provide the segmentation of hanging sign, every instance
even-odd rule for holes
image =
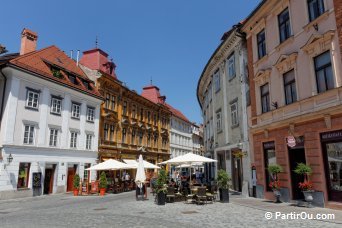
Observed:
[[[296,145],[296,140],[294,136],[289,136],[285,139],[287,139],[287,145],[290,147],[295,147]]]

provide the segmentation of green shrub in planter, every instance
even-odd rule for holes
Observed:
[[[106,174],[103,170],[100,175],[99,183],[99,187],[100,189],[104,189],[107,188],[107,181]]]
[[[74,177],[73,182],[73,188],[75,189],[79,189],[80,183],[80,177],[77,173]]]
[[[218,188],[219,186],[220,197],[220,201],[226,203],[230,202],[229,201],[229,190],[231,178],[230,177],[226,171],[221,169],[222,170],[218,170],[217,182]]]
[[[278,178],[278,174],[282,172],[283,172],[283,170],[281,166],[277,164],[272,164],[268,166],[268,171],[271,175],[274,181],[276,181]]]

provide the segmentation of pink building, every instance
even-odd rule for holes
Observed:
[[[286,201],[302,199],[303,195],[297,184],[303,179],[293,172],[298,163],[305,163],[311,166],[313,172],[309,180],[313,182],[315,204],[321,206],[328,205],[341,206],[338,202],[342,202],[342,87],[341,37],[340,30],[342,1],[330,0],[308,0],[304,1],[288,0],[269,0],[261,2],[245,21],[242,29],[246,34],[248,53],[248,61],[251,102],[249,109],[251,148],[254,153],[254,162],[257,172],[257,197],[273,199],[274,197],[269,185],[272,180],[267,170],[268,165],[274,163],[281,165],[284,170],[280,175],[282,198]],[[287,139],[294,137],[295,143],[291,144]]]

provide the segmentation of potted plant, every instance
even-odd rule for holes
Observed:
[[[74,196],[78,196],[79,189],[80,183],[80,177],[77,173],[74,177],[73,182],[73,192]]]
[[[276,203],[281,203],[280,198],[281,195],[280,190],[280,183],[278,179],[278,174],[282,172],[283,172],[283,170],[281,166],[277,164],[272,164],[268,166],[268,172],[269,172],[272,179],[272,180],[269,184],[269,186],[272,190],[276,198]]]
[[[103,170],[100,175],[99,183],[100,195],[100,196],[104,196],[106,191],[107,185],[107,181],[106,174]]]
[[[230,181],[231,179],[227,172],[225,170],[221,169],[222,170],[218,170],[217,182],[218,188],[219,186],[220,197],[220,201],[224,203],[229,203],[229,191]]]
[[[298,186],[302,191],[304,195],[305,199],[308,203],[308,207],[312,207],[311,203],[313,200],[313,194],[314,190],[313,189],[313,185],[311,181],[309,181],[309,176],[310,176],[312,172],[312,168],[308,165],[303,163],[298,163],[298,164],[294,171],[296,174],[301,175],[304,177],[304,181],[303,182],[299,182]]]
[[[165,205],[166,199],[167,185],[166,183],[167,179],[167,175],[165,170],[163,169],[162,168],[159,172],[158,178],[156,179],[154,187],[155,187],[155,191],[157,194],[157,204],[160,205]]]

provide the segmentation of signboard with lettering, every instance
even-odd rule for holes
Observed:
[[[32,183],[33,188],[40,188],[41,186],[41,172],[36,172],[32,174],[33,177],[32,178],[33,182]]]
[[[275,148],[275,144],[274,141],[270,141],[272,142],[267,142],[263,143],[263,148],[266,149],[274,149]]]
[[[321,141],[323,142],[337,140],[342,140],[342,130],[338,130],[340,131],[336,131],[321,133]]]
[[[287,140],[287,145],[292,148],[293,147],[297,146],[296,145],[296,140],[294,136],[289,136],[285,139]]]

